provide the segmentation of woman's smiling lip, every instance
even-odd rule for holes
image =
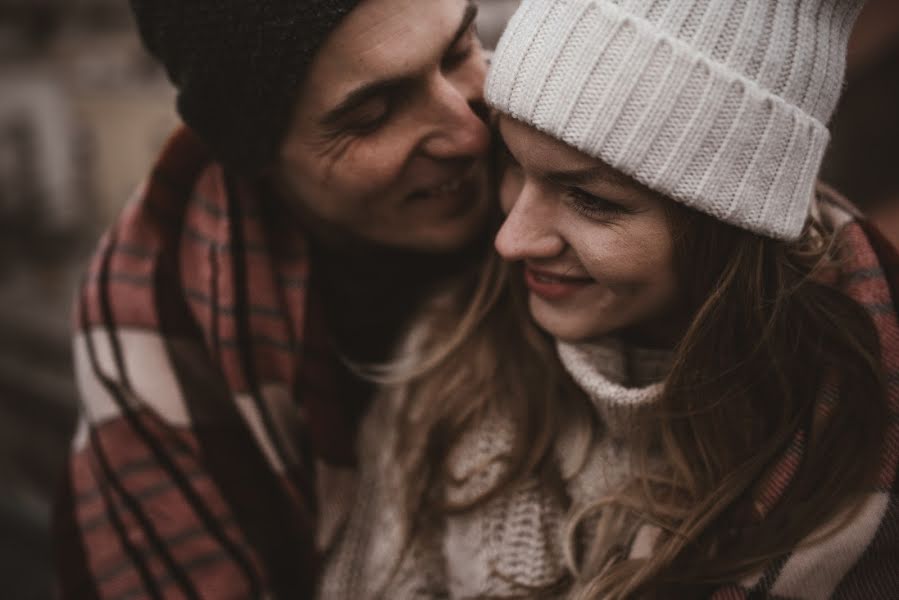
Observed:
[[[533,268],[526,265],[524,269],[525,283],[528,289],[540,297],[547,300],[561,300],[569,297],[588,286],[596,282],[590,277],[574,277],[567,275],[554,273]]]

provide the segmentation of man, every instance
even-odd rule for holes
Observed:
[[[101,242],[81,289],[74,348],[84,413],[74,442],[71,470],[55,515],[62,595],[69,598],[304,598],[313,590],[318,561],[314,539],[322,507],[316,506],[315,485],[327,485],[326,475],[352,463],[354,424],[372,391],[346,365],[384,361],[421,299],[434,285],[477,263],[489,215],[486,157],[489,137],[481,95],[486,62],[473,31],[474,6],[464,0],[228,0],[212,4],[199,0],[131,0],[143,40],[179,90],[178,108],[187,127],[173,135],[139,194]]]

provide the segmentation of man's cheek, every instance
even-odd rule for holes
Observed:
[[[348,163],[347,176],[353,179],[357,185],[372,191],[385,189],[398,183],[401,178],[403,163],[402,157],[386,149],[382,152],[361,152],[353,156],[353,160]]]

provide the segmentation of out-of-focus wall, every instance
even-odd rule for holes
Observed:
[[[51,496],[61,477],[76,409],[70,362],[68,333],[71,299],[85,258],[103,226],[112,219],[143,174],[156,150],[175,123],[171,88],[140,47],[133,30],[126,0],[0,0],[0,491],[0,579],[4,598],[51,599],[53,586],[48,529]]]
[[[899,107],[899,3],[895,0],[868,0],[854,30],[850,45],[846,88],[831,126],[833,137],[822,176],[865,210],[895,244],[899,245]]]

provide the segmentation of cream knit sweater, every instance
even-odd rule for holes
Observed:
[[[537,597],[564,598],[572,581],[563,556],[563,530],[568,513],[557,496],[532,479],[472,511],[447,518],[427,536],[408,532],[401,491],[402,482],[392,454],[396,437],[393,425],[400,398],[387,398],[380,401],[366,418],[360,439],[361,465],[356,499],[343,529],[329,549],[330,554],[318,597],[327,599],[406,598],[451,598],[455,599]],[[668,368],[669,356],[666,352],[627,349],[609,339],[600,344],[578,345],[559,344],[559,356],[575,380],[589,394],[605,428],[603,436],[586,447],[572,436],[561,436],[556,445],[556,454],[573,510],[602,496],[621,477],[628,460],[628,433],[638,411],[648,409],[661,390],[660,382]],[[496,460],[510,445],[510,425],[496,419],[469,433],[451,456],[451,470],[460,483],[447,491],[449,501],[459,501],[478,493],[500,475],[502,467]],[[649,552],[648,536],[645,543],[635,542],[632,555]]]
[[[571,589],[571,578],[563,556],[563,526],[568,516],[557,497],[533,480],[498,497],[473,512],[447,518],[426,537],[406,531],[400,479],[392,453],[396,436],[393,424],[400,398],[387,396],[366,417],[360,439],[360,474],[335,482],[326,469],[318,472],[332,483],[321,487],[320,547],[329,552],[319,598],[388,599],[565,598]],[[620,479],[628,465],[630,429],[640,411],[651,410],[671,360],[665,353],[629,350],[610,340],[595,345],[559,345],[559,357],[578,384],[588,393],[605,428],[604,436],[585,445],[575,436],[562,436],[556,446],[557,460],[566,483],[572,512],[598,499]],[[829,598],[896,598],[898,563],[887,519],[895,516],[894,493],[879,489],[860,497],[847,524],[841,514],[808,535],[786,558],[726,589],[748,594],[750,590],[769,590],[773,596],[806,600]],[[495,420],[470,433],[452,457],[453,468],[463,483],[447,492],[458,499],[479,491],[500,473],[500,466],[489,461],[507,449],[510,426]],[[848,205],[825,188],[812,208],[813,216],[837,232],[853,218]],[[654,538],[652,527],[644,525],[630,545],[630,557],[649,556]],[[485,471],[477,467],[486,464],[495,465]]]

